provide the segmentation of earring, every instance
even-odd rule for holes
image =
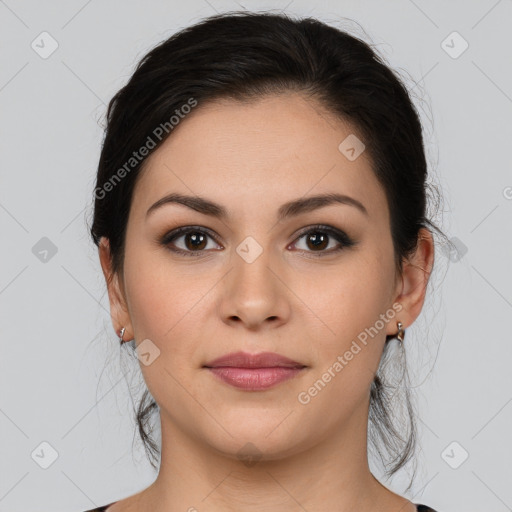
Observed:
[[[398,332],[396,336],[400,343],[402,343],[404,339],[405,333],[405,329],[403,329],[401,321],[397,323],[398,327]]]
[[[126,341],[124,339],[123,341],[123,336],[125,331],[125,327],[123,327],[120,331],[119,336],[119,340],[120,344],[122,344]]]

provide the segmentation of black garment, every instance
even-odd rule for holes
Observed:
[[[435,510],[425,505],[420,504],[416,504],[418,512],[436,512]],[[116,502],[94,509],[92,509],[84,512],[106,512],[108,507],[113,504]]]
[[[86,511],[84,512],[105,512],[109,506],[114,504],[116,502],[114,502],[107,505]]]

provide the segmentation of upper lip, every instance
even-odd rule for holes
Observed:
[[[265,352],[257,354],[252,354],[244,352],[237,352],[233,353],[227,354],[205,364],[204,367],[227,367],[250,368],[282,367],[295,368],[302,368],[306,366],[279,354],[270,352]]]

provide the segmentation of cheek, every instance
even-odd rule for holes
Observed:
[[[132,252],[125,262],[125,273],[126,291],[129,298],[129,312],[137,345],[148,338],[156,346],[158,357],[149,365],[145,365],[141,357],[141,369],[148,387],[153,396],[159,403],[166,404],[180,410],[190,397],[183,390],[179,383],[187,383],[187,389],[195,394],[197,384],[193,379],[196,370],[202,361],[205,339],[211,339],[212,328],[208,327],[215,313],[212,301],[215,295],[211,292],[220,277],[213,272],[200,271],[199,266],[193,265],[186,267],[170,262],[163,251],[140,250]]]
[[[346,260],[338,269],[330,271],[325,270],[316,274],[309,273],[307,278],[301,281],[301,289],[298,295],[307,298],[307,304],[316,316],[312,316],[311,311],[305,310],[310,327],[305,326],[305,330],[312,338],[317,366],[308,382],[308,386],[313,386],[313,395],[319,388],[318,396],[312,399],[320,407],[327,407],[330,402],[344,401],[346,405],[338,410],[341,415],[349,404],[353,405],[366,397],[379,364],[385,339],[387,323],[382,321],[381,314],[386,314],[389,307],[388,303],[391,284],[389,267],[390,261],[386,261],[375,252],[375,256],[358,255]],[[397,322],[392,309],[388,322]]]
[[[306,326],[303,332],[312,333],[311,344],[314,348],[315,364],[309,376],[305,379],[297,397],[297,405],[319,431],[333,427],[349,420],[355,409],[368,400],[371,385],[379,365],[385,335],[383,329],[375,335],[371,328],[377,320],[382,310],[383,301],[378,299],[380,290],[372,288],[367,282],[364,286],[356,273],[348,277],[329,281],[328,287],[329,293],[321,293],[317,296],[310,294],[310,303],[316,305],[315,312],[322,321],[311,318],[317,327],[316,331],[311,327]],[[324,300],[328,294],[331,300]]]
[[[194,275],[194,269],[190,271],[188,276],[176,265],[172,265],[166,257],[165,252],[160,249],[152,250],[140,248],[132,248],[125,261],[125,274],[126,292],[129,299],[129,311],[136,339],[150,338],[165,344],[175,338],[177,332],[183,334],[192,317],[198,312],[195,308],[201,308],[201,301],[211,285],[205,276]]]
[[[297,283],[296,292],[299,297],[304,297],[304,311],[311,322],[315,322],[324,347],[329,352],[343,348],[348,343],[366,329],[375,324],[380,314],[385,312],[390,292],[391,283],[387,277],[387,273],[378,262],[369,263],[361,259],[352,258],[346,265],[340,265],[336,268],[324,269],[303,274]]]
[[[194,395],[198,393],[196,385],[191,379],[189,373],[198,349],[196,341],[200,323],[199,316],[205,306],[204,297],[213,284],[204,275],[201,279],[191,276],[187,277],[150,251],[130,252],[125,262],[125,274],[126,292],[129,299],[129,311],[135,337],[138,345],[148,339],[153,343],[156,349],[149,348],[151,363],[146,365],[142,356],[140,366],[146,384],[153,398],[166,410],[178,415],[174,421],[183,421],[179,418],[190,405],[190,393]],[[146,351],[138,348],[139,355]],[[200,415],[201,411],[194,410],[194,414]],[[187,391],[182,387],[185,382]]]

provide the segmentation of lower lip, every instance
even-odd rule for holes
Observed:
[[[305,368],[274,367],[266,368],[255,368],[223,367],[216,367],[214,368],[208,368],[214,375],[229,384],[240,389],[256,391],[270,388],[293,377]]]

